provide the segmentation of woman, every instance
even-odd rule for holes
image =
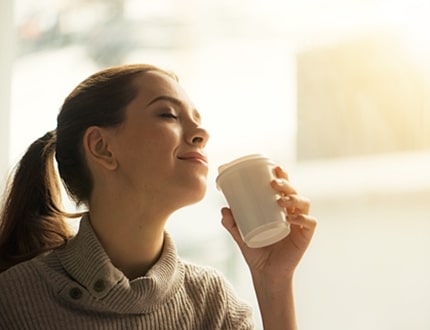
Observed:
[[[173,74],[148,65],[129,65],[106,69],[93,75],[81,83],[66,99],[58,116],[56,130],[48,133],[33,143],[21,160],[9,189],[1,217],[0,254],[0,329],[253,329],[250,307],[236,297],[226,280],[215,270],[186,263],[178,258],[172,239],[165,230],[165,225],[171,214],[180,208],[198,202],[205,195],[208,165],[204,150],[209,137],[207,131],[201,127],[199,114]],[[279,204],[288,210],[288,220],[292,227],[290,235],[282,241],[266,248],[250,249],[243,243],[229,208],[222,208],[222,222],[239,246],[250,269],[265,329],[296,329],[292,283],[294,271],[313,235],[317,220],[308,215],[310,202],[298,195],[287,179],[287,174],[280,168],[276,168],[278,179],[270,183],[280,196]],[[54,153],[58,164],[58,172],[68,192],[78,204],[83,204],[89,209],[82,216],[78,233],[73,238],[64,220],[68,215],[61,211],[59,187],[53,161]]]

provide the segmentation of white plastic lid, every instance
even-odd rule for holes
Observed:
[[[273,164],[273,161],[267,157],[262,154],[252,154],[244,156],[243,156],[234,160],[230,162],[219,166],[218,169],[218,173],[219,173],[216,179],[216,185],[218,189],[220,189],[219,185],[219,181],[221,177],[232,170],[240,168],[243,166],[247,166],[253,163],[251,162],[254,161],[263,161],[269,164]]]
[[[243,156],[234,160],[230,162],[219,166],[218,169],[218,173],[220,174],[228,169],[250,160],[264,160],[269,161],[271,162],[269,158],[261,154],[251,154],[249,155]]]

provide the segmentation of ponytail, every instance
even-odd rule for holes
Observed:
[[[56,131],[51,131],[35,141],[28,149],[19,163],[11,180],[8,184],[7,190],[5,194],[3,207],[0,214],[0,272],[42,253],[62,245],[72,236],[71,232],[65,220],[65,216],[73,216],[62,211],[60,206],[61,202],[61,193],[58,179],[54,165],[54,155],[56,143]]]

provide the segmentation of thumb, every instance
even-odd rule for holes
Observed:
[[[232,213],[230,209],[226,207],[225,207],[221,209],[222,219],[222,224],[224,227],[231,235],[238,245],[242,248],[242,247],[246,245],[241,236],[238,228],[236,224]]]

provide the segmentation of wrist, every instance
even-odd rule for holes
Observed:
[[[287,330],[297,330],[293,289],[293,277],[276,278],[274,282],[261,274],[257,274],[252,276],[255,291],[264,327],[265,330]]]
[[[266,289],[278,289],[287,288],[291,287],[294,279],[294,273],[283,274],[281,273],[275,273],[275,274],[257,271],[251,271],[252,281],[253,279],[254,286],[256,285],[260,287],[264,287]]]
[[[254,287],[256,291],[257,295],[270,297],[274,298],[278,296],[281,298],[292,291],[293,285],[293,275],[289,276],[267,276],[260,274],[252,274],[252,279]]]

